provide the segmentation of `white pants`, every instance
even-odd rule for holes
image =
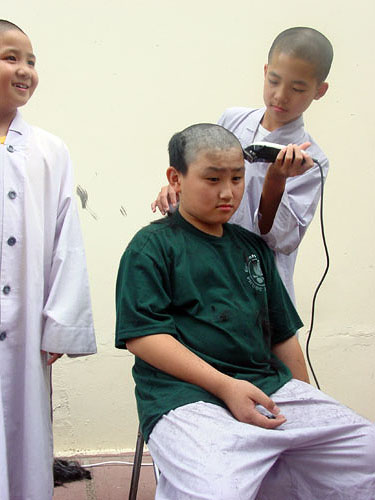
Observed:
[[[200,402],[182,406],[162,417],[153,429],[148,442],[150,452],[161,473],[155,499],[160,500],[185,500],[189,499],[236,500],[375,500],[375,426],[312,386],[293,379],[271,396],[288,421],[273,431],[238,422],[227,409],[208,403]]]

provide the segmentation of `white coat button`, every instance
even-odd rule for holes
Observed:
[[[14,151],[14,147],[12,145],[8,145],[7,148],[8,152],[13,153]]]
[[[3,330],[0,334],[0,341],[2,341],[6,339],[7,333],[4,331]]]
[[[6,296],[7,295],[10,293],[11,289],[11,287],[7,285],[3,287],[3,292]]]
[[[14,237],[10,237],[7,241],[8,245],[10,246],[14,246],[16,242],[16,238]]]
[[[14,191],[9,191],[8,193],[8,197],[12,200],[13,200],[17,197],[17,193]]]

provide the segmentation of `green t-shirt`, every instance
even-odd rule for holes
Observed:
[[[199,231],[176,212],[173,216],[145,227],[136,234],[121,259],[116,288],[116,348],[126,348],[126,340],[153,334],[170,334],[204,360],[225,374],[249,381],[270,396],[291,378],[290,370],[271,353],[272,345],[293,336],[302,323],[282,283],[275,266],[272,253],[260,237],[234,224],[224,224],[223,237],[216,237]],[[203,401],[225,406],[222,401],[198,386],[182,381],[163,372],[136,357],[132,375],[136,383],[136,396],[141,428],[146,441],[158,419],[172,409],[194,402]]]

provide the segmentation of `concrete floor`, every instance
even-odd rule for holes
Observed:
[[[53,500],[127,500],[128,498],[132,471],[132,466],[126,465],[106,465],[89,469],[92,475],[92,479],[73,482],[56,488],[55,489]],[[143,466],[141,469],[138,491],[137,500],[153,500],[154,498],[156,485],[152,466]],[[133,454],[129,454],[118,456],[97,456],[69,457],[69,460],[78,460],[81,465],[112,461],[120,461],[133,462]],[[151,457],[148,453],[144,453],[142,463],[152,463]]]

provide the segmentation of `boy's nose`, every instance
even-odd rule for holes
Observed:
[[[28,65],[26,64],[19,64],[17,68],[16,74],[19,76],[24,77],[29,77],[30,75],[30,69]]]
[[[220,192],[220,198],[224,200],[231,200],[233,196],[233,193],[232,188],[229,183],[228,185],[223,186]]]
[[[281,87],[277,90],[276,95],[276,96],[279,102],[287,102],[288,100],[288,91],[286,88],[282,87]]]

